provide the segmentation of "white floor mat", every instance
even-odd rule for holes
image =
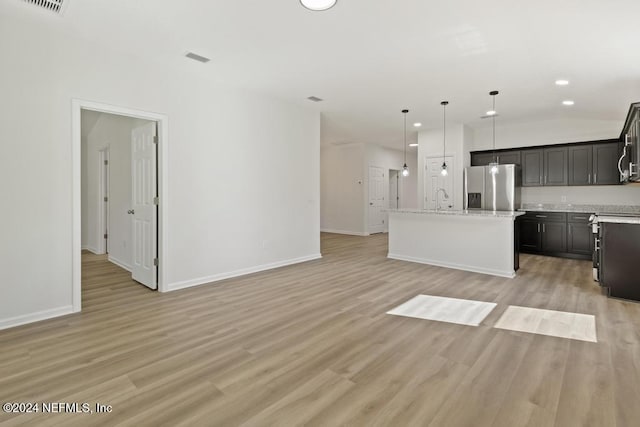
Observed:
[[[595,316],[591,315],[515,306],[509,306],[495,325],[495,328],[517,331],[592,342],[597,342]]]
[[[386,313],[388,314],[445,322],[474,326],[478,326],[494,308],[497,304],[493,303],[461,299],[424,295],[419,295]]]

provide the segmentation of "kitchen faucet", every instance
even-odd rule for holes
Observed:
[[[440,204],[440,200],[438,196],[439,192],[442,191],[445,200],[449,200],[449,196],[448,194],[444,188],[437,188],[436,193],[436,210],[440,210],[441,209]]]

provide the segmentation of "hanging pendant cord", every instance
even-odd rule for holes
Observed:
[[[406,113],[404,113],[404,163],[406,166]]]
[[[443,164],[445,160],[446,138],[446,106],[447,104],[443,102]]]
[[[494,114],[492,118],[493,136],[493,151],[494,163],[495,161],[495,118],[495,114]],[[495,112],[495,95],[493,95],[493,111]]]

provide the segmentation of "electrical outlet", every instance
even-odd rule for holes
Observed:
[[[561,195],[561,202],[567,202],[567,197],[563,195],[562,197]]]

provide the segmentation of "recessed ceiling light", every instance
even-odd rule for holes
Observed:
[[[409,147],[417,147],[418,145],[418,143],[411,143],[410,142]]]
[[[569,81],[565,79],[559,79],[555,81],[555,84],[559,86],[565,86],[569,84]]]
[[[490,110],[486,112],[487,117],[488,116],[492,116],[496,115],[496,111],[494,110]]]
[[[574,101],[572,100],[566,100],[562,101],[562,104],[566,106],[570,106],[574,105]]]
[[[333,7],[337,2],[337,0],[300,0],[301,4],[306,8],[310,10],[317,11],[322,11],[327,10]]]
[[[421,127],[422,125],[422,123],[417,122],[412,125],[415,127]]]

